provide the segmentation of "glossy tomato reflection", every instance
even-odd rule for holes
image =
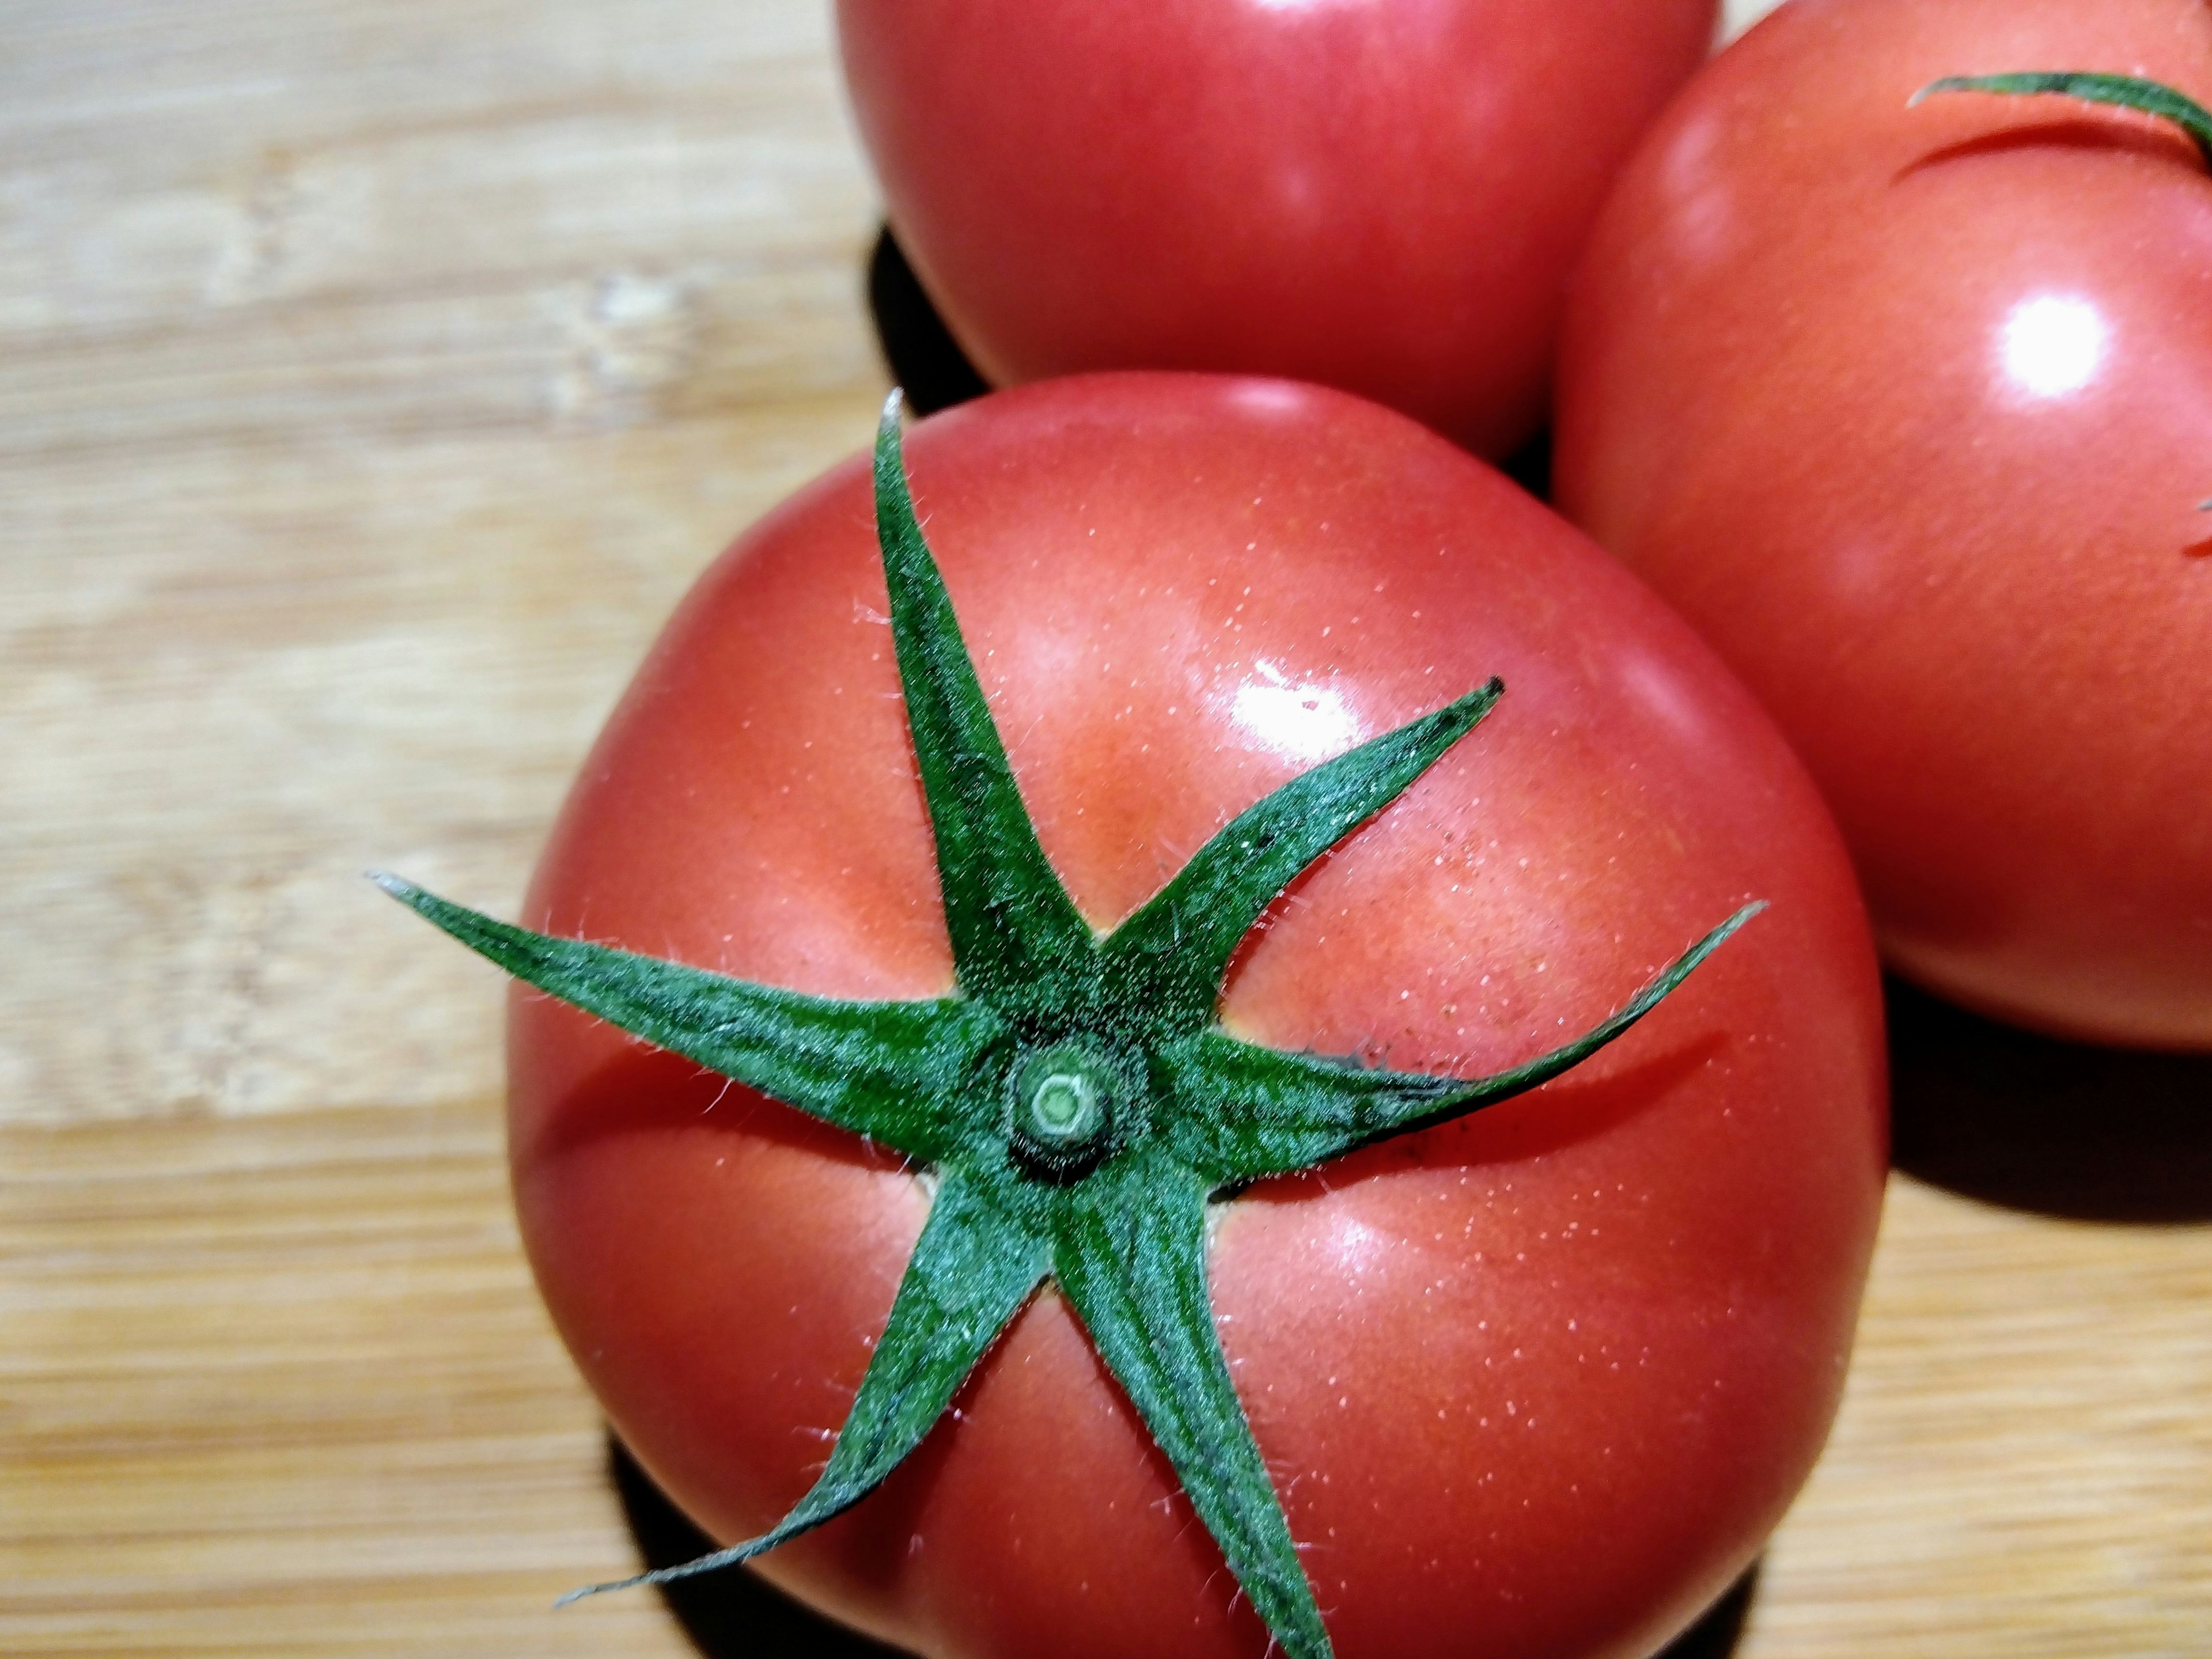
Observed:
[[[972,361],[998,385],[1098,368],[1188,368],[1282,374],[1346,387],[1403,410],[1489,454],[1508,451],[1540,420],[1565,278],[1612,175],[1663,100],[1703,60],[1719,10],[1713,0],[1170,0],[1099,6],[1079,0],[839,0],[839,31],[852,99],[901,244]]]
[[[1232,968],[1221,1018],[1255,1042],[1476,1073],[1538,1054],[1614,1008],[1659,965],[1752,896],[1771,905],[1630,1036],[1541,1091],[1227,1202],[1212,1243],[1213,1304],[1235,1376],[1342,1659],[1644,1654],[1686,1622],[1749,1561],[1812,1462],[1836,1403],[1885,1171],[1881,1012],[1870,943],[1844,852],[1811,787],[1754,703],[1683,625],[1613,562],[1493,472],[1410,421],[1340,394],[1280,384],[1149,374],[1073,380],[994,396],[918,424],[906,450],[921,512],[1046,853],[1097,925],[1122,919],[1231,814],[1317,761],[1502,674],[1507,693],[1485,724],[1285,896]],[[627,1443],[693,1516],[725,1539],[757,1533],[805,1489],[849,1405],[929,1201],[925,1183],[858,1142],[526,992],[512,1006],[513,1152],[525,1239],[558,1324]],[[939,995],[951,975],[929,837],[898,692],[864,460],[857,458],[779,508],[708,570],[656,647],[580,775],[536,878],[524,921],[827,995]],[[945,1659],[1259,1656],[1267,1644],[1156,1450],[1055,1293],[1021,1314],[922,1450],[851,1514],[763,1560],[763,1571],[841,1618]]]
[[[2196,1],[1799,0],[1729,49],[1674,106],[1621,183],[1580,275],[1560,380],[1556,485],[1562,507],[1670,597],[1741,670],[1787,729],[1834,805],[1860,864],[1886,952],[1911,978],[1986,1012],[2069,1035],[2130,1043],[2212,1048],[2212,179],[2187,137],[2145,117],[2067,100],[1942,94],[1909,109],[1913,92],[1938,76],[2050,69],[2140,73],[2212,98],[2212,12]]]

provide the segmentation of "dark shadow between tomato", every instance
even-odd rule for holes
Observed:
[[[1550,502],[1553,463],[1553,434],[1548,425],[1531,436],[1515,452],[1497,464],[1500,471],[1540,501]]]
[[[1957,1009],[1898,981],[1887,987],[1893,1086],[1893,1165],[1920,1180],[1992,1204],[2077,1220],[2138,1224],[2184,1224],[2212,1219],[2212,1056],[2147,1054],[2068,1042],[2019,1030]]]
[[[867,301],[880,351],[894,382],[902,386],[915,413],[925,416],[986,393],[991,389],[953,338],[887,225],[882,227],[870,252],[866,277]],[[1549,501],[1552,456],[1551,434],[1547,428],[1498,465],[1501,471],[1540,500]]]
[[[903,388],[907,403],[916,414],[925,416],[983,394],[990,389],[951,335],[886,224],[881,230],[870,255],[866,282],[867,300],[880,350],[894,381]]]
[[[896,1659],[899,1652],[813,1613],[750,1571],[738,1568],[658,1587],[658,1594],[704,1659]],[[608,1435],[608,1468],[626,1519],[646,1565],[655,1568],[677,1565],[711,1551],[715,1545],[659,1491],[616,1437]],[[1756,1590],[1759,1566],[1755,1563],[1703,1616],[1655,1659],[1729,1659],[1739,1644]]]

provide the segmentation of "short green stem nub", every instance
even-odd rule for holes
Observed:
[[[1062,1182],[1078,1177],[1097,1166],[1112,1147],[1116,1107],[1126,1086],[1122,1077],[1111,1063],[1079,1042],[1062,1042],[1028,1053],[1018,1060],[1010,1075],[1008,1097],[1010,1140],[1019,1161],[1046,1179]]]

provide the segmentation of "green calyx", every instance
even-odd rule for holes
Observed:
[[[2099,72],[2038,71],[1940,78],[1914,93],[1908,107],[1938,94],[1973,93],[2003,95],[2057,95],[2130,109],[2174,122],[2191,138],[2209,168],[2212,167],[2212,113],[2179,91],[2157,82],[2139,77]]]
[[[924,1438],[971,1371],[1042,1284],[1054,1281],[1172,1466],[1248,1598],[1291,1659],[1327,1659],[1331,1647],[1282,1510],[1233,1385],[1211,1314],[1206,1267],[1206,1206],[1259,1177],[1309,1168],[1382,1139],[1455,1118],[1555,1078],[1637,1023],[1759,908],[1750,904],[1707,934],[1608,1018],[1558,1049],[1486,1079],[1435,1077],[1244,1043],[1219,1028],[1216,1005],[1232,952],[1291,879],[1389,803],[1480,720],[1504,690],[1497,681],[1303,774],[1231,819],[1142,908],[1103,938],[1085,922],[1041,849],[907,491],[895,393],[884,410],[875,452],[876,503],[899,675],[933,831],[957,988],[944,999],[876,1003],[818,998],[502,923],[383,874],[374,878],[419,914],[527,983],[823,1121],[893,1147],[937,1177],[929,1214],[827,1468],[795,1507],[770,1531],[689,1563],[573,1594],[672,1580],[750,1559],[836,1516],[872,1492]]]

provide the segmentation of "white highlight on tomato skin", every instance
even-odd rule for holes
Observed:
[[[2011,388],[2039,399],[2057,398],[2081,390],[2095,379],[2106,356],[2112,336],[2112,326],[2093,302],[2078,295],[2043,294],[2019,301],[2007,313],[1998,329],[1997,355],[2002,373]]]
[[[1277,665],[1263,659],[1255,665],[1255,676],[1239,684],[1231,699],[1230,713],[1232,721],[1271,751],[1308,764],[1330,758],[1355,745],[1363,738],[1361,721],[1337,690],[1322,684],[1292,684]]]
[[[1264,415],[1295,415],[1303,411],[1313,400],[1310,390],[1293,382],[1260,379],[1234,387],[1230,400],[1240,408]],[[1272,0],[1277,9],[1287,3],[1304,3],[1304,0]],[[1264,8],[1271,0],[1258,0]]]
[[[1387,1237],[1349,1215],[1338,1215],[1330,1224],[1322,1246],[1334,1265],[1347,1279],[1356,1279],[1379,1261],[1392,1243]]]

